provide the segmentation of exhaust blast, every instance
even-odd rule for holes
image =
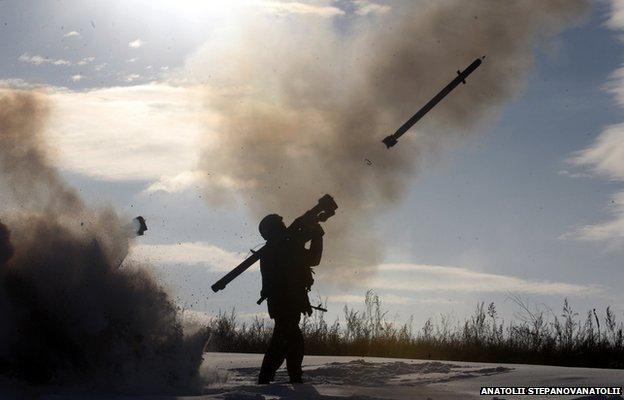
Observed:
[[[238,196],[256,219],[274,211],[292,219],[301,205],[325,193],[333,193],[342,210],[327,226],[326,262],[333,264],[317,271],[347,282],[354,279],[357,267],[374,265],[383,260],[382,243],[375,233],[375,218],[402,199],[424,161],[478,132],[497,112],[504,103],[518,93],[531,66],[536,45],[560,32],[566,25],[578,21],[587,4],[582,0],[465,1],[444,0],[440,1],[397,1],[383,7],[357,8],[363,4],[350,3],[346,15],[330,18],[313,15],[248,15],[249,20],[236,26],[244,26],[219,42],[211,41],[187,62],[186,70],[198,80],[211,82],[206,91],[210,110],[218,115],[218,122],[207,137],[200,168],[205,172],[207,197],[213,204],[229,195]],[[449,97],[429,114],[404,141],[400,151],[388,151],[379,142],[444,86],[458,66],[466,65],[485,53],[489,59],[471,79],[471,83]]]
[[[121,217],[111,209],[90,209],[52,166],[42,134],[49,108],[43,94],[2,89],[0,93],[0,161],[3,202],[0,229],[0,373],[32,382],[79,386],[129,392],[165,392],[181,387],[187,389],[199,380],[197,375],[205,337],[201,332],[191,336],[184,335],[180,313],[163,289],[159,287],[146,271],[135,268],[116,268],[127,253],[134,232],[128,218]]]

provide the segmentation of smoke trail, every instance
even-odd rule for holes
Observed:
[[[0,372],[35,382],[69,384],[123,391],[166,391],[180,386],[187,388],[196,381],[204,341],[202,332],[185,337],[178,311],[166,293],[144,270],[133,268],[117,268],[127,253],[131,235],[130,225],[111,209],[91,210],[52,166],[42,134],[49,108],[43,96],[35,93],[6,90],[0,93],[0,166],[7,197],[3,208],[11,210],[0,227]]]
[[[535,44],[556,34],[568,24],[577,20],[587,4],[582,0],[464,1],[463,0],[391,2],[389,7],[372,7],[370,2],[339,2],[348,8],[346,15],[330,19],[297,15],[260,18],[255,14],[243,31],[233,33],[235,44],[208,45],[187,63],[187,70],[210,82],[209,107],[219,113],[219,125],[208,139],[201,166],[206,173],[209,197],[212,201],[230,192],[240,196],[257,218],[272,211],[294,217],[325,192],[333,194],[341,207],[339,215],[329,223],[327,259],[336,265],[329,269],[350,280],[354,271],[349,266],[376,264],[383,255],[374,232],[374,219],[402,198],[423,160],[479,130],[480,125],[496,114],[499,107],[518,92],[532,64]],[[450,95],[392,150],[386,150],[379,140],[392,132],[451,79],[457,68],[463,68],[485,53],[489,59],[470,79],[469,83]]]

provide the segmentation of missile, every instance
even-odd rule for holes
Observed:
[[[466,78],[481,65],[482,61],[485,57],[484,55],[483,57],[475,59],[464,71],[457,71],[457,77],[456,77],[417,112],[398,129],[395,133],[384,138],[382,142],[389,148],[397,144],[397,140],[424,116],[442,100],[446,96],[461,83],[466,84]]]

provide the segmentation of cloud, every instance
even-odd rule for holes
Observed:
[[[573,166],[586,169],[594,176],[617,182],[624,182],[624,123],[608,125],[587,148],[575,152],[566,162]],[[624,191],[620,191],[611,196],[609,207],[610,219],[600,222],[583,226],[561,235],[561,238],[598,242],[606,242],[617,247],[624,245]],[[611,74],[610,80],[605,87],[606,91],[611,94],[619,107],[624,108],[624,67],[620,67]],[[618,32],[624,29],[624,0],[612,0],[610,14],[606,23],[607,27]]]
[[[612,245],[621,246],[624,242],[624,192],[619,192],[612,195],[609,206],[609,211],[612,216],[610,220],[583,226],[563,235],[561,237],[565,239],[569,238],[593,242],[608,242]]]
[[[94,61],[95,59],[95,57],[91,57],[93,56],[89,57],[85,57],[78,61],[77,64],[78,65],[83,66],[81,65],[86,65]]]
[[[610,14],[606,22],[606,26],[611,29],[616,30],[624,29],[624,0],[611,0],[611,9]]]
[[[245,255],[240,253],[235,253],[227,251],[221,248],[205,242],[185,242],[176,244],[167,244],[151,245],[145,244],[135,245],[132,249],[127,259],[128,262],[137,262],[141,263],[148,262],[152,264],[179,264],[203,266],[215,272],[224,272],[229,271],[243,260]]]
[[[365,0],[355,0],[354,4],[356,7],[356,14],[361,15],[378,14],[382,14],[390,11],[391,7],[387,5],[382,5],[371,1]]]
[[[338,295],[330,295],[326,297],[328,303],[332,303],[363,304],[364,302],[365,296],[361,295],[345,294]],[[418,300],[411,297],[405,296],[399,296],[391,294],[383,294],[381,297],[382,302],[388,304],[398,304],[402,305],[407,304],[418,302]]]
[[[70,77],[71,81],[76,83],[81,81],[84,77],[83,75],[77,74],[78,75],[73,75]]]
[[[620,67],[613,72],[610,76],[610,80],[605,87],[606,91],[612,94],[616,101],[617,105],[624,108],[624,67]]]
[[[75,31],[71,31],[62,36],[67,37],[79,37],[81,36],[79,32]]]
[[[18,61],[35,65],[40,66],[38,65],[49,64],[60,66],[68,66],[72,63],[64,59],[53,59],[45,57],[38,55],[32,55],[27,52],[18,57]]]
[[[203,124],[208,116],[203,112],[201,118],[198,112],[202,100],[193,88],[185,88],[162,84],[146,84],[133,86],[101,88],[78,92],[57,88],[47,88],[54,106],[46,136],[55,152],[55,162],[64,170],[85,175],[93,178],[112,181],[133,180],[157,181],[164,176],[172,176],[196,169],[198,137],[206,130]]]
[[[205,181],[205,176],[208,172],[198,170],[192,171],[185,171],[172,176],[164,176],[159,179],[148,186],[144,193],[148,194],[160,192],[165,193],[178,193],[193,187],[199,188]],[[211,183],[214,187],[232,189],[238,189],[255,185],[255,181],[246,183],[238,180],[234,180],[226,176],[221,175],[212,180]]]
[[[319,5],[290,1],[264,1],[259,4],[269,13],[278,15],[299,14],[315,15],[321,17],[331,17],[345,15],[344,11],[336,7],[324,5]]]
[[[201,171],[185,171],[173,176],[166,176],[162,177],[157,181],[148,186],[144,193],[153,193],[161,192],[168,193],[176,193],[181,192],[198,184],[201,182]]]
[[[41,86],[30,82],[24,81],[23,79],[15,78],[10,79],[0,79],[0,88],[5,89],[22,89],[24,90],[35,89]]]
[[[94,65],[94,70],[96,71],[100,71],[104,69],[109,64],[105,63],[100,63],[102,64],[99,64],[95,66]]]
[[[566,169],[563,169],[556,172],[560,175],[565,176],[572,178],[590,178],[594,176],[593,174],[582,172],[576,172],[570,171]]]
[[[131,74],[125,75],[123,78],[123,80],[130,83],[135,81],[141,79],[141,75],[139,74],[133,73]]]
[[[383,264],[377,267],[381,274],[370,281],[361,283],[362,288],[396,292],[384,294],[381,299],[387,304],[405,304],[422,302],[424,300],[405,294],[397,294],[396,291],[409,292],[437,292],[490,293],[494,292],[565,296],[586,295],[599,293],[603,291],[602,287],[595,285],[583,285],[560,282],[529,280],[511,276],[472,271],[466,268],[406,263],[402,264]],[[148,262],[156,264],[181,264],[202,266],[216,272],[228,272],[245,258],[244,254],[231,252],[205,242],[183,242],[176,244],[144,245],[135,245],[127,260],[135,262]],[[329,302],[338,303],[362,303],[364,297],[351,294],[335,294],[326,297]],[[439,299],[434,302],[449,302]]]
[[[584,149],[573,154],[568,162],[574,166],[587,167],[597,175],[616,181],[624,181],[624,123],[609,126],[600,133],[591,145]]]
[[[363,287],[379,290],[385,290],[415,292],[430,291],[455,292],[475,292],[482,293],[503,292],[546,295],[562,295],[569,296],[594,294],[604,291],[601,287],[594,285],[582,285],[569,283],[531,280],[511,276],[473,271],[466,268],[418,264],[382,264],[377,268],[381,273],[369,282],[363,283]]]
[[[136,57],[132,57],[134,58],[131,58],[125,61],[128,63],[133,63],[139,60],[141,58]]]
[[[54,65],[58,65],[67,66],[71,65],[71,62],[68,61],[63,59],[56,59],[58,60],[53,60],[52,63]]]
[[[128,43],[128,47],[133,48],[139,48],[143,46],[145,42],[139,38],[137,38],[137,39]]]

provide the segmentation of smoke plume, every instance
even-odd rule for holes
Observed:
[[[311,206],[324,193],[332,193],[340,207],[339,212],[328,224],[326,260],[335,264],[323,270],[338,272],[335,276],[351,279],[357,265],[373,265],[383,258],[379,238],[374,235],[375,219],[402,199],[419,168],[442,149],[462,142],[466,137],[482,130],[483,123],[495,116],[501,105],[518,93],[532,65],[535,47],[552,37],[567,25],[578,20],[587,4],[582,0],[464,1],[460,0],[391,2],[389,6],[375,5],[371,2],[337,2],[345,12],[334,18],[305,15],[255,16],[243,28],[225,33],[231,36],[225,45],[210,43],[187,63],[187,69],[209,83],[209,108],[219,114],[219,123],[207,140],[201,166],[206,175],[209,198],[213,201],[233,193],[241,198],[256,218],[274,211],[292,218]],[[469,82],[452,93],[393,148],[388,151],[381,142],[454,77],[454,72],[486,54],[486,62],[469,78]]]
[[[83,386],[124,391],[164,391],[191,385],[196,381],[203,347],[203,334],[184,335],[178,311],[164,290],[143,270],[120,265],[127,253],[132,235],[130,219],[117,215],[113,209],[93,209],[87,206],[73,188],[67,185],[53,166],[42,133],[50,109],[43,95],[31,92],[4,90],[0,94],[0,167],[2,171],[3,205],[0,227],[0,372],[33,382]]]

